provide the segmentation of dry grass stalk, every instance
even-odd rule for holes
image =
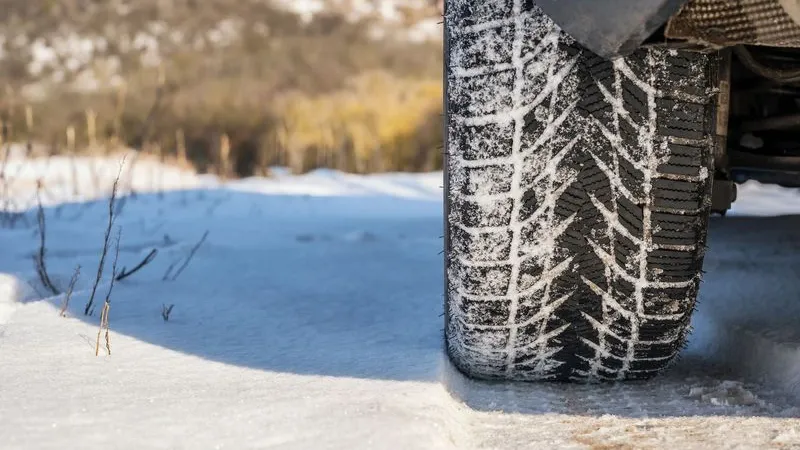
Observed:
[[[70,125],[66,130],[67,144],[67,148],[68,152],[74,154],[76,150],[76,134],[74,126]]]
[[[176,138],[176,149],[178,164],[182,167],[188,167],[189,165],[187,154],[185,135],[183,129],[180,128],[176,130],[175,140]]]
[[[25,107],[25,113],[26,131],[29,135],[33,130],[33,110],[31,106],[32,105],[27,104]]]
[[[111,146],[115,147],[119,145],[120,136],[122,127],[122,118],[125,108],[125,104],[127,93],[127,84],[121,84],[117,92],[112,131],[111,142]]]
[[[30,104],[26,104],[25,107],[26,139],[27,140],[26,147],[26,152],[30,152],[32,149],[33,120],[33,110]]]
[[[103,307],[101,311],[100,326],[98,330],[96,342],[95,355],[99,357],[101,337],[103,330],[105,330],[105,336],[106,350],[108,355],[111,355],[109,330],[108,315],[110,308],[110,303],[106,302]]]
[[[218,165],[220,173],[219,174],[222,179],[227,179],[231,175],[230,158],[230,149],[231,151],[230,139],[227,134],[224,133],[220,136],[218,152]]]
[[[94,149],[96,146],[96,127],[97,113],[90,108],[85,111],[87,131],[87,135],[89,142],[90,148]]]
[[[98,331],[96,347],[96,356],[99,356],[100,342],[100,337],[103,330],[105,330],[105,348],[109,357],[111,354],[109,320],[109,315],[111,299],[111,295],[115,282],[117,271],[117,265],[119,257],[119,253],[121,236],[121,229],[118,229],[117,238],[116,237],[115,257],[113,262],[111,282],[104,301],[104,305],[101,314],[100,327]]]
[[[79,279],[81,266],[79,264],[75,270],[70,280],[68,287],[60,312],[60,317],[66,317],[67,311],[69,306],[69,302],[73,293],[76,284],[78,279]]]

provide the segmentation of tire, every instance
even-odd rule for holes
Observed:
[[[631,56],[610,62],[582,49],[527,0],[447,0],[445,17],[446,139],[446,271],[445,338],[450,359],[466,375],[487,379],[584,381],[647,379],[667,367],[684,346],[700,282],[710,206],[714,145],[716,55],[656,48],[641,49]]]

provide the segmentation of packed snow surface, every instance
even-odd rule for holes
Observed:
[[[109,313],[111,355],[95,356],[100,308],[90,317],[82,313],[97,272],[108,213],[107,197],[120,167],[120,158],[28,160],[11,158],[0,192],[0,357],[0,446],[4,449],[282,448],[295,449],[489,449],[800,448],[800,260],[800,196],[796,191],[750,183],[740,187],[739,201],[729,217],[713,219],[705,277],[691,343],[679,362],[660,378],[644,383],[586,385],[489,383],[467,380],[451,367],[442,353],[442,231],[441,173],[358,176],[322,170],[296,177],[276,168],[272,177],[224,182],[128,155],[121,171],[114,235],[121,228],[118,269],[134,267],[156,248],[154,261],[113,287]],[[40,179],[46,226],[46,268],[55,287],[64,291],[77,265],[82,270],[64,318],[59,314],[65,297],[49,295],[36,276],[32,256],[39,247],[35,186]],[[112,247],[97,294],[101,305],[108,289],[113,256]],[[170,266],[180,265],[197,249],[182,273],[165,277]],[[162,317],[162,308],[174,305],[167,322]]]

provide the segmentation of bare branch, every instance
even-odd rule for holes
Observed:
[[[78,265],[75,270],[70,280],[63,304],[60,313],[60,317],[66,317],[66,312],[68,308],[71,297],[80,274],[81,265]]]
[[[108,320],[108,311],[110,308],[110,304],[106,302],[106,319],[105,340],[105,344],[107,352],[109,356],[111,355],[110,336],[110,332]]]
[[[121,237],[121,228],[118,228],[117,238],[116,236],[115,256],[112,265],[112,275],[109,287],[105,299],[105,303],[110,303],[110,299],[113,288],[118,275],[117,267],[119,256],[120,245]]]
[[[175,267],[180,261],[180,259],[177,259],[170,264],[164,274],[162,278],[162,281],[166,281],[170,279],[171,274]]]
[[[188,255],[184,261],[183,265],[181,265],[171,278],[170,281],[175,281],[177,278],[188,265],[195,254],[200,247],[204,243],[209,233],[207,229],[201,239],[193,246]]]
[[[168,307],[164,304],[162,304],[162,312],[161,312],[163,320],[166,322],[169,321],[169,317],[172,310],[174,306],[174,304],[169,305]]]
[[[102,278],[106,258],[110,241],[110,236],[114,221],[115,215],[115,203],[118,190],[119,181],[124,163],[124,157],[112,187],[112,191],[109,199],[108,208],[108,223],[105,231],[103,245],[96,278],[91,291],[90,297],[85,307],[84,312],[85,315],[92,315],[95,295],[98,286]]]
[[[148,254],[141,262],[128,272],[126,272],[126,267],[123,267],[119,274],[116,277],[116,281],[120,281],[132,275],[142,268],[146,265],[153,261],[158,252],[158,249],[152,249]]]
[[[40,242],[38,254],[34,257],[36,264],[36,269],[42,285],[54,295],[59,295],[60,293],[56,287],[53,284],[47,272],[45,261],[46,245],[45,213],[42,205],[40,192],[42,184],[40,179],[37,183],[37,194],[36,192],[38,210],[37,214]]]

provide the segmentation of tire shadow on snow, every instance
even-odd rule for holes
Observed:
[[[153,262],[113,287],[110,321],[111,333],[217,362],[268,371],[313,375],[436,382],[441,352],[441,203],[434,201],[381,196],[323,197],[263,194],[221,189],[201,191],[181,191],[128,198],[115,224],[123,229],[118,267],[134,267],[154,248],[159,251]],[[100,308],[89,318],[82,312],[94,280],[107,219],[108,203],[96,202],[47,208],[47,269],[55,284],[65,287],[77,264],[83,272],[69,307],[69,316],[96,327]],[[38,280],[29,256],[39,245],[33,229],[19,229],[0,233],[5,254],[0,256],[0,272],[19,273],[22,282]],[[206,231],[210,233],[185,270],[175,281],[163,280],[169,266],[184,257]],[[102,282],[95,300],[101,306],[107,290],[114,250],[109,252]],[[161,317],[162,305],[175,305],[167,323]],[[45,299],[58,308],[63,300],[62,296]],[[125,358],[121,343],[113,358]]]

